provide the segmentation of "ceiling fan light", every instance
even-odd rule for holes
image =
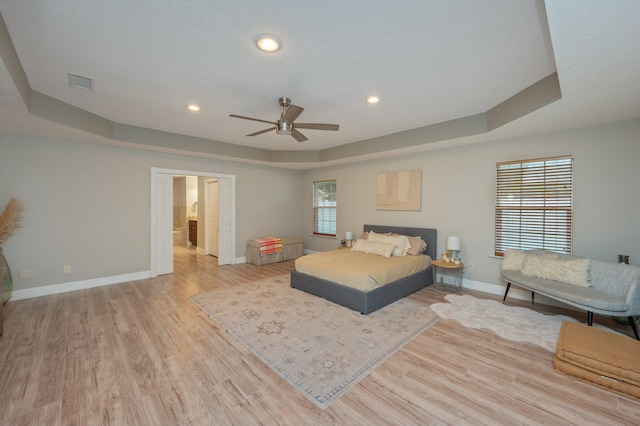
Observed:
[[[366,100],[367,103],[372,104],[376,104],[380,102],[380,98],[379,96],[371,95],[373,96],[369,96]]]
[[[261,35],[256,38],[256,44],[259,49],[265,52],[270,53],[276,52],[280,48],[281,42],[277,37],[270,35]]]
[[[279,120],[278,123],[276,133],[280,135],[291,135],[292,133],[292,128],[291,124],[281,120]]]
[[[200,111],[200,107],[197,105],[193,104],[189,104],[188,106],[187,104],[187,109],[193,112],[197,112]]]

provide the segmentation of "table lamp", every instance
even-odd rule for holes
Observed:
[[[348,230],[345,234],[345,239],[347,243],[347,247],[351,247],[354,237],[353,232],[349,231]]]
[[[446,246],[447,250],[451,252],[451,261],[452,263],[457,256],[457,251],[461,251],[461,241],[460,237],[456,236],[449,236],[447,239],[447,244]]]

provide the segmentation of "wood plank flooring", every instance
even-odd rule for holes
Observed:
[[[319,410],[189,302],[190,295],[287,273],[294,267],[292,261],[258,267],[246,264],[217,267],[216,259],[184,249],[175,255],[175,273],[167,276],[63,294],[11,302],[5,306],[4,336],[0,337],[0,421],[2,425],[272,425],[415,425],[480,424],[625,425],[640,424],[640,401],[622,396],[555,372],[552,365],[553,354],[535,346],[507,341],[484,331],[472,330],[444,318],[389,359],[326,410]],[[443,301],[446,293],[430,286],[409,297],[427,304]],[[570,314],[585,322],[583,313],[536,305],[534,309],[548,313]],[[627,329],[597,315],[595,321],[631,334]],[[510,304],[532,305],[511,299]]]

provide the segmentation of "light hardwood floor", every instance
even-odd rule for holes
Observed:
[[[535,346],[510,342],[483,331],[470,330],[444,318],[389,359],[326,410],[319,410],[197,309],[187,296],[290,272],[293,261],[259,267],[245,264],[217,267],[215,259],[184,250],[176,254],[174,275],[63,294],[13,302],[5,306],[5,334],[0,339],[0,422],[9,425],[102,425],[249,425],[258,424],[425,425],[470,424],[630,425],[640,423],[640,402],[554,372],[552,364],[553,354]],[[445,293],[430,286],[409,297],[427,304],[443,301]],[[551,313],[573,314],[583,321],[583,314],[535,305],[535,309]],[[611,321],[596,317],[597,321],[628,332]]]

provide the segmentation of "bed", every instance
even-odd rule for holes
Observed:
[[[436,250],[437,233],[435,229],[372,225],[364,225],[364,232],[373,231],[378,234],[391,233],[415,237],[421,237],[427,244],[424,254],[428,256],[428,267],[421,271],[399,279],[382,286],[368,290],[362,290],[346,284],[342,284],[295,270],[291,271],[291,286],[302,291],[318,296],[360,312],[364,314],[368,314],[433,283],[431,259],[437,259]],[[306,256],[297,260],[304,259]]]

